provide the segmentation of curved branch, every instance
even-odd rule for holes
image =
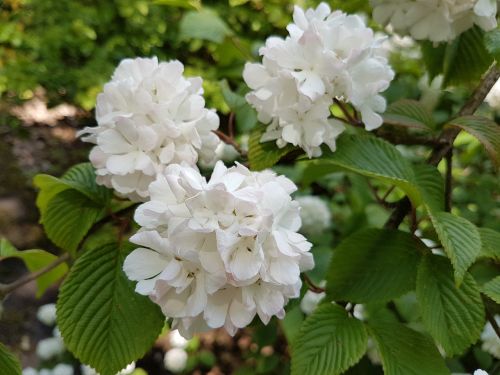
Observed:
[[[490,90],[500,77],[500,70],[495,64],[487,71],[482,80],[469,99],[460,110],[458,114],[460,116],[472,115],[483,102]],[[438,138],[438,145],[435,146],[427,162],[428,164],[437,166],[442,159],[448,154],[453,147],[453,142],[460,132],[459,128],[447,128],[443,130]],[[399,201],[396,208],[388,220],[385,225],[386,228],[395,229],[399,226],[406,216],[411,210],[411,202],[407,196]]]
[[[0,300],[8,294],[20,287],[28,283],[49,272],[61,264],[65,262],[70,259],[69,253],[65,253],[57,259],[52,263],[45,267],[41,269],[31,273],[9,284],[0,284]]]

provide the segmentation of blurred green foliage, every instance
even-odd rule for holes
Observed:
[[[156,55],[161,59],[179,59],[188,66],[188,75],[203,74],[209,104],[221,110],[229,110],[224,104],[217,82],[224,78],[240,83],[243,62],[256,57],[257,48],[267,36],[274,34],[284,34],[286,25],[290,22],[294,2],[304,7],[316,5],[319,1],[256,0],[204,1],[200,12],[195,9],[200,7],[200,1],[97,0],[5,0],[0,3],[0,96],[15,101],[31,98],[36,87],[41,86],[46,89],[50,103],[65,102],[74,103],[88,110],[94,107],[95,97],[120,60],[127,57]],[[345,1],[336,0],[332,5],[351,11],[367,8],[367,0]]]

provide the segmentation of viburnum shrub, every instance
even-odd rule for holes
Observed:
[[[493,0],[372,0],[373,19],[333,9],[324,2],[311,9],[293,8],[293,20],[279,36],[270,36],[239,71],[244,88],[234,92],[224,80],[220,88],[230,112],[219,115],[205,104],[202,78],[191,76],[179,60],[159,61],[156,57],[123,59],[96,100],[96,124],[80,131],[81,140],[94,144],[87,163],[75,165],[59,178],[43,174],[35,177],[41,221],[50,240],[65,252],[59,258],[37,249],[32,253],[45,259],[32,269],[26,255],[3,241],[0,256],[23,258],[39,278],[40,293],[67,273],[57,300],[57,325],[67,348],[77,359],[104,375],[113,375],[146,353],[167,323],[184,337],[221,327],[231,335],[248,326],[265,325],[277,318],[289,344],[292,374],[306,375],[372,373],[364,355],[390,375],[438,375],[471,369],[457,366],[456,356],[466,353],[483,336],[485,351],[498,358],[500,329],[494,316],[500,312],[500,232],[488,226],[478,227],[453,208],[453,183],[462,181],[453,168],[454,155],[461,152],[455,140],[463,136],[478,138],[491,158],[482,173],[494,172],[500,163],[500,128],[482,104],[499,77],[500,37],[496,23],[497,2]],[[390,57],[392,50],[421,51],[425,74],[420,102],[397,87],[397,75],[406,67]],[[216,32],[235,39],[221,19],[202,9],[195,36],[217,42]],[[20,374],[19,363],[0,345],[1,374]],[[450,99],[450,115],[435,110],[437,100],[454,88],[463,94]],[[0,287],[2,297],[23,283],[25,279]],[[373,214],[355,217],[368,204]],[[339,231],[337,221],[341,218],[350,224]],[[174,358],[167,359],[170,367],[176,367]],[[494,373],[499,366],[486,363]],[[352,194],[348,201],[338,197]]]

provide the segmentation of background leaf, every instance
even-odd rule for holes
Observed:
[[[356,232],[346,239],[334,249],[327,278],[327,292],[334,300],[361,303],[377,301],[388,301],[401,295],[415,288],[416,271],[421,255],[425,250],[425,246],[415,237],[408,233],[396,230],[367,229]]]
[[[475,260],[480,253],[481,249],[481,239],[476,226],[464,218],[456,216],[446,212],[440,212],[430,215],[434,227],[446,253],[450,259],[453,266],[455,278],[457,285],[461,283],[466,271]]]
[[[428,130],[434,128],[435,124],[431,114],[419,101],[407,99],[402,99],[389,105],[386,111],[383,115],[384,123],[395,125],[401,125],[413,128]]]
[[[133,361],[141,357],[152,345],[163,327],[164,318],[158,306],[152,303],[148,298],[135,293],[133,284],[126,277],[122,270],[123,261],[133,246],[108,242],[88,250],[76,261],[62,287],[57,304],[57,322],[67,348],[79,359],[94,368],[102,375],[113,375]]]
[[[360,360],[366,350],[367,340],[367,332],[362,322],[354,318],[348,316],[347,312],[341,307],[333,304],[323,304],[304,321],[297,339],[293,344],[292,353],[292,375],[303,375],[307,374],[322,375],[333,375],[340,374]]]
[[[461,34],[450,43],[442,43],[436,46],[429,42],[422,43],[422,50],[425,63],[432,79],[437,75],[443,74],[444,78],[443,82],[443,86],[465,83],[470,83],[479,80],[481,76],[493,62],[493,58],[486,48],[484,40],[484,31],[477,26],[475,26]]]
[[[179,38],[184,40],[195,39],[208,40],[217,43],[222,43],[226,36],[232,35],[232,32],[225,22],[220,18],[217,12],[207,8],[203,8],[198,11],[190,11],[185,14],[180,23],[179,30]]]
[[[449,375],[450,373],[446,366],[444,361],[430,338],[421,333],[415,331],[400,323],[394,322],[379,321],[369,323],[369,330],[376,342],[382,358],[383,366],[385,375]]]
[[[481,240],[482,246],[480,255],[500,261],[500,232],[494,230],[489,228],[478,228]]]
[[[8,350],[6,346],[0,343],[0,369],[2,375],[21,375],[21,367],[19,362],[15,356]]]
[[[500,276],[497,276],[497,277],[483,285],[482,290],[483,293],[493,300],[498,304],[500,304]]]
[[[454,283],[453,270],[445,256],[429,255],[423,258],[418,270],[417,285],[416,291],[424,325],[432,335],[443,347],[448,355],[460,354],[479,339],[485,322],[485,313],[479,290],[472,276],[467,272],[459,289]]]
[[[231,90],[226,80],[222,80],[220,84],[221,90],[225,101],[235,115],[236,125],[237,130],[242,133],[246,133],[250,131],[254,128],[257,123],[257,114],[255,110],[247,103],[244,97],[232,91]]]
[[[457,127],[467,132],[477,138],[482,143],[496,167],[500,168],[500,126],[495,122],[488,118],[480,116],[466,116],[462,117],[458,117],[447,124],[451,126]]]
[[[484,38],[485,42],[485,46],[489,53],[498,61],[500,58],[500,29],[496,28],[496,29],[490,31],[486,33],[485,32]]]

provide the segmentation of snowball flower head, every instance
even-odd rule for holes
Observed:
[[[56,305],[54,304],[45,304],[40,307],[37,312],[37,317],[39,321],[48,326],[51,326],[55,324],[56,320]]]
[[[71,365],[65,364],[57,364],[52,370],[52,375],[73,375],[74,373],[73,367]]]
[[[110,82],[105,85],[102,93],[97,97],[96,116],[98,126],[86,128],[78,134],[87,134],[82,140],[96,144],[90,154],[90,159],[96,170],[98,183],[114,189],[118,194],[136,201],[146,200],[148,193],[147,187],[166,166],[173,163],[184,163],[195,166],[199,157],[206,162],[211,161],[215,149],[219,143],[219,139],[212,131],[219,127],[219,119],[215,112],[205,108],[201,78],[185,78],[183,75],[184,65],[178,61],[160,62],[155,58],[124,59],[117,67]]]
[[[294,22],[287,26],[289,34],[285,39],[270,36],[259,52],[263,57],[261,64],[246,63],[243,76],[247,84],[252,90],[245,98],[257,110],[259,120],[269,126],[260,141],[275,140],[279,147],[291,144],[303,148],[309,157],[322,155],[320,147],[324,142],[334,152],[336,145],[335,140],[344,129],[343,124],[331,117],[330,107],[336,99],[351,103],[361,114],[363,122],[369,131],[382,125],[382,118],[378,113],[385,111],[386,103],[380,92],[386,90],[394,75],[384,55],[381,40],[376,39],[372,30],[366,26],[362,18],[356,15],[347,15],[339,10],[332,13],[327,3],[322,3],[315,9],[304,10],[296,5],[293,16]]]
[[[266,325],[273,316],[284,318],[284,306],[290,298],[298,298],[301,285],[300,272],[313,268],[313,259],[310,251],[311,245],[298,231],[301,225],[298,203],[289,196],[297,188],[290,180],[271,171],[253,172],[239,164],[229,169],[218,161],[208,182],[197,170],[185,166],[171,165],[149,188],[151,201],[138,206],[134,219],[143,228],[129,240],[140,246],[125,258],[124,269],[129,279],[137,281],[136,291],[149,297],[162,308],[163,314],[173,319],[172,327],[186,337],[206,329],[223,327],[232,335],[240,328],[247,326],[257,314]]]
[[[309,315],[315,310],[321,300],[325,297],[326,293],[323,292],[319,293],[314,292],[310,290],[308,290],[304,295],[301,301],[300,306],[301,309],[304,314]]]
[[[183,371],[186,367],[188,356],[187,352],[181,348],[173,348],[166,352],[164,359],[164,365],[166,369],[174,373],[179,373]]]
[[[327,204],[320,198],[313,196],[303,196],[296,199],[300,206],[300,215],[302,222],[301,232],[307,235],[312,235],[319,234],[330,226],[331,214]]]
[[[174,348],[181,348],[183,349],[187,347],[189,341],[184,338],[179,332],[178,330],[173,330],[169,332],[168,337],[170,345]]]
[[[488,322],[485,327],[481,335],[482,344],[481,348],[485,351],[489,353],[496,358],[500,360],[500,340],[494,330],[490,322]],[[497,324],[500,324],[500,315],[496,315],[495,318]]]
[[[473,375],[490,375],[487,372],[481,369],[479,369],[475,371]]]
[[[371,0],[373,8],[373,16],[376,21],[384,25],[390,24],[397,32],[410,35],[417,40],[429,40],[433,42],[443,42],[455,39],[458,35],[476,25],[487,31],[496,28],[497,0]]]
[[[40,359],[47,360],[59,355],[65,351],[65,349],[62,338],[58,337],[51,337],[41,340],[38,344],[36,350],[37,355]]]
[[[23,375],[38,375],[38,371],[35,369],[31,367],[30,367],[23,369],[22,374]]]

